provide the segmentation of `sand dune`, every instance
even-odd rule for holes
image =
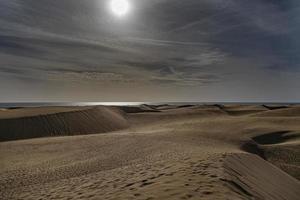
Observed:
[[[300,194],[299,186],[299,181],[289,176],[285,173],[267,162],[259,157],[254,155],[246,154],[234,154],[227,157],[224,165],[226,174],[229,176],[225,179],[234,190],[244,196],[249,197],[249,199],[270,199],[274,200],[291,199],[298,199]]]
[[[152,112],[161,112],[158,110],[154,107],[153,107],[146,105],[143,105],[139,106],[123,106],[118,108],[120,109],[127,113],[137,113]]]
[[[127,127],[127,123],[126,120],[118,110],[107,107],[73,107],[68,108],[53,107],[49,108],[29,108],[8,110],[0,112],[0,141],[20,139],[25,139],[39,137],[55,136],[100,133],[112,131]]]
[[[236,116],[247,115],[262,112],[268,110],[266,107],[259,105],[224,105],[215,105],[230,115]]]
[[[86,134],[88,129],[94,126],[101,128],[101,131],[119,130],[103,134],[83,135],[41,138],[4,142],[0,142],[0,199],[141,199],[173,199],[276,199],[298,200],[300,195],[300,137],[300,112],[297,106],[286,108],[269,109],[259,105],[250,106],[232,105],[207,105],[171,106],[162,106],[118,109],[109,107],[69,108],[45,108],[41,110],[27,111],[17,109],[6,115],[11,120],[20,120],[14,116],[28,117],[28,113],[32,114],[30,118],[38,117],[39,111],[43,116],[62,115],[59,119],[64,118],[75,120],[76,126],[87,127],[75,134]],[[82,114],[94,117],[86,119],[79,116]],[[47,136],[43,128],[40,136]],[[5,113],[1,113],[2,121],[5,117]],[[293,113],[292,117],[287,117],[287,113]],[[151,108],[157,112],[150,112]],[[233,114],[229,112],[243,112]],[[76,114],[74,118],[68,116]],[[55,119],[51,124],[57,123]]]
[[[272,109],[266,112],[255,114],[252,116],[263,117],[300,117],[300,106],[294,106],[290,107],[284,107],[280,109]]]

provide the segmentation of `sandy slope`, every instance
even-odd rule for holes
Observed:
[[[60,107],[38,108],[10,109],[12,110],[0,111],[0,128],[1,132],[0,137],[0,141],[5,141],[9,140],[22,139],[51,136],[68,135],[89,134],[94,133],[100,133],[112,131],[124,128],[128,126],[127,122],[120,109],[101,106],[97,107]]]
[[[145,107],[138,109],[122,109],[129,112],[125,117],[130,127],[117,131],[104,134],[32,139],[6,142],[0,142],[0,199],[154,199],[286,199],[290,200],[296,199],[300,196],[299,169],[300,164],[299,155],[300,112],[297,106],[286,108],[271,109],[263,106],[219,106],[184,106],[178,107],[165,105],[160,107]]]

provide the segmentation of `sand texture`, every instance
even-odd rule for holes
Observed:
[[[299,200],[300,193],[300,107],[296,105],[278,106],[272,105],[158,105],[143,105],[137,108],[127,107],[65,107],[2,109],[0,113],[0,180],[0,199],[98,199],[117,200],[136,199],[140,200],[185,199],[237,200],[241,199],[268,200]]]

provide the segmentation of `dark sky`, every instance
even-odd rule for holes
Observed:
[[[109,6],[111,0],[0,0],[0,101],[161,101],[300,101],[300,0],[294,0],[128,0],[130,4],[130,11],[122,17],[114,15]]]

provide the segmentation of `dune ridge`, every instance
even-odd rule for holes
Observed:
[[[231,188],[238,193],[251,199],[255,199],[290,200],[297,200],[300,195],[300,182],[279,169],[257,156],[252,154],[240,153],[242,154],[234,154],[227,156],[224,165],[225,173],[228,177],[224,181],[228,183]]]
[[[121,111],[115,108],[99,106],[97,107],[91,107],[72,109],[68,108],[62,109],[53,108],[46,111],[42,108],[40,108],[42,114],[35,114],[40,112],[38,108],[28,111],[20,111],[16,110],[19,114],[12,113],[12,117],[6,119],[0,118],[0,141],[35,138],[37,137],[58,136],[63,136],[85,134],[102,133],[126,128],[128,124]]]
[[[292,106],[290,107],[283,107],[275,109],[271,109],[265,112],[257,113],[252,115],[252,116],[259,117],[300,117],[300,106]]]

